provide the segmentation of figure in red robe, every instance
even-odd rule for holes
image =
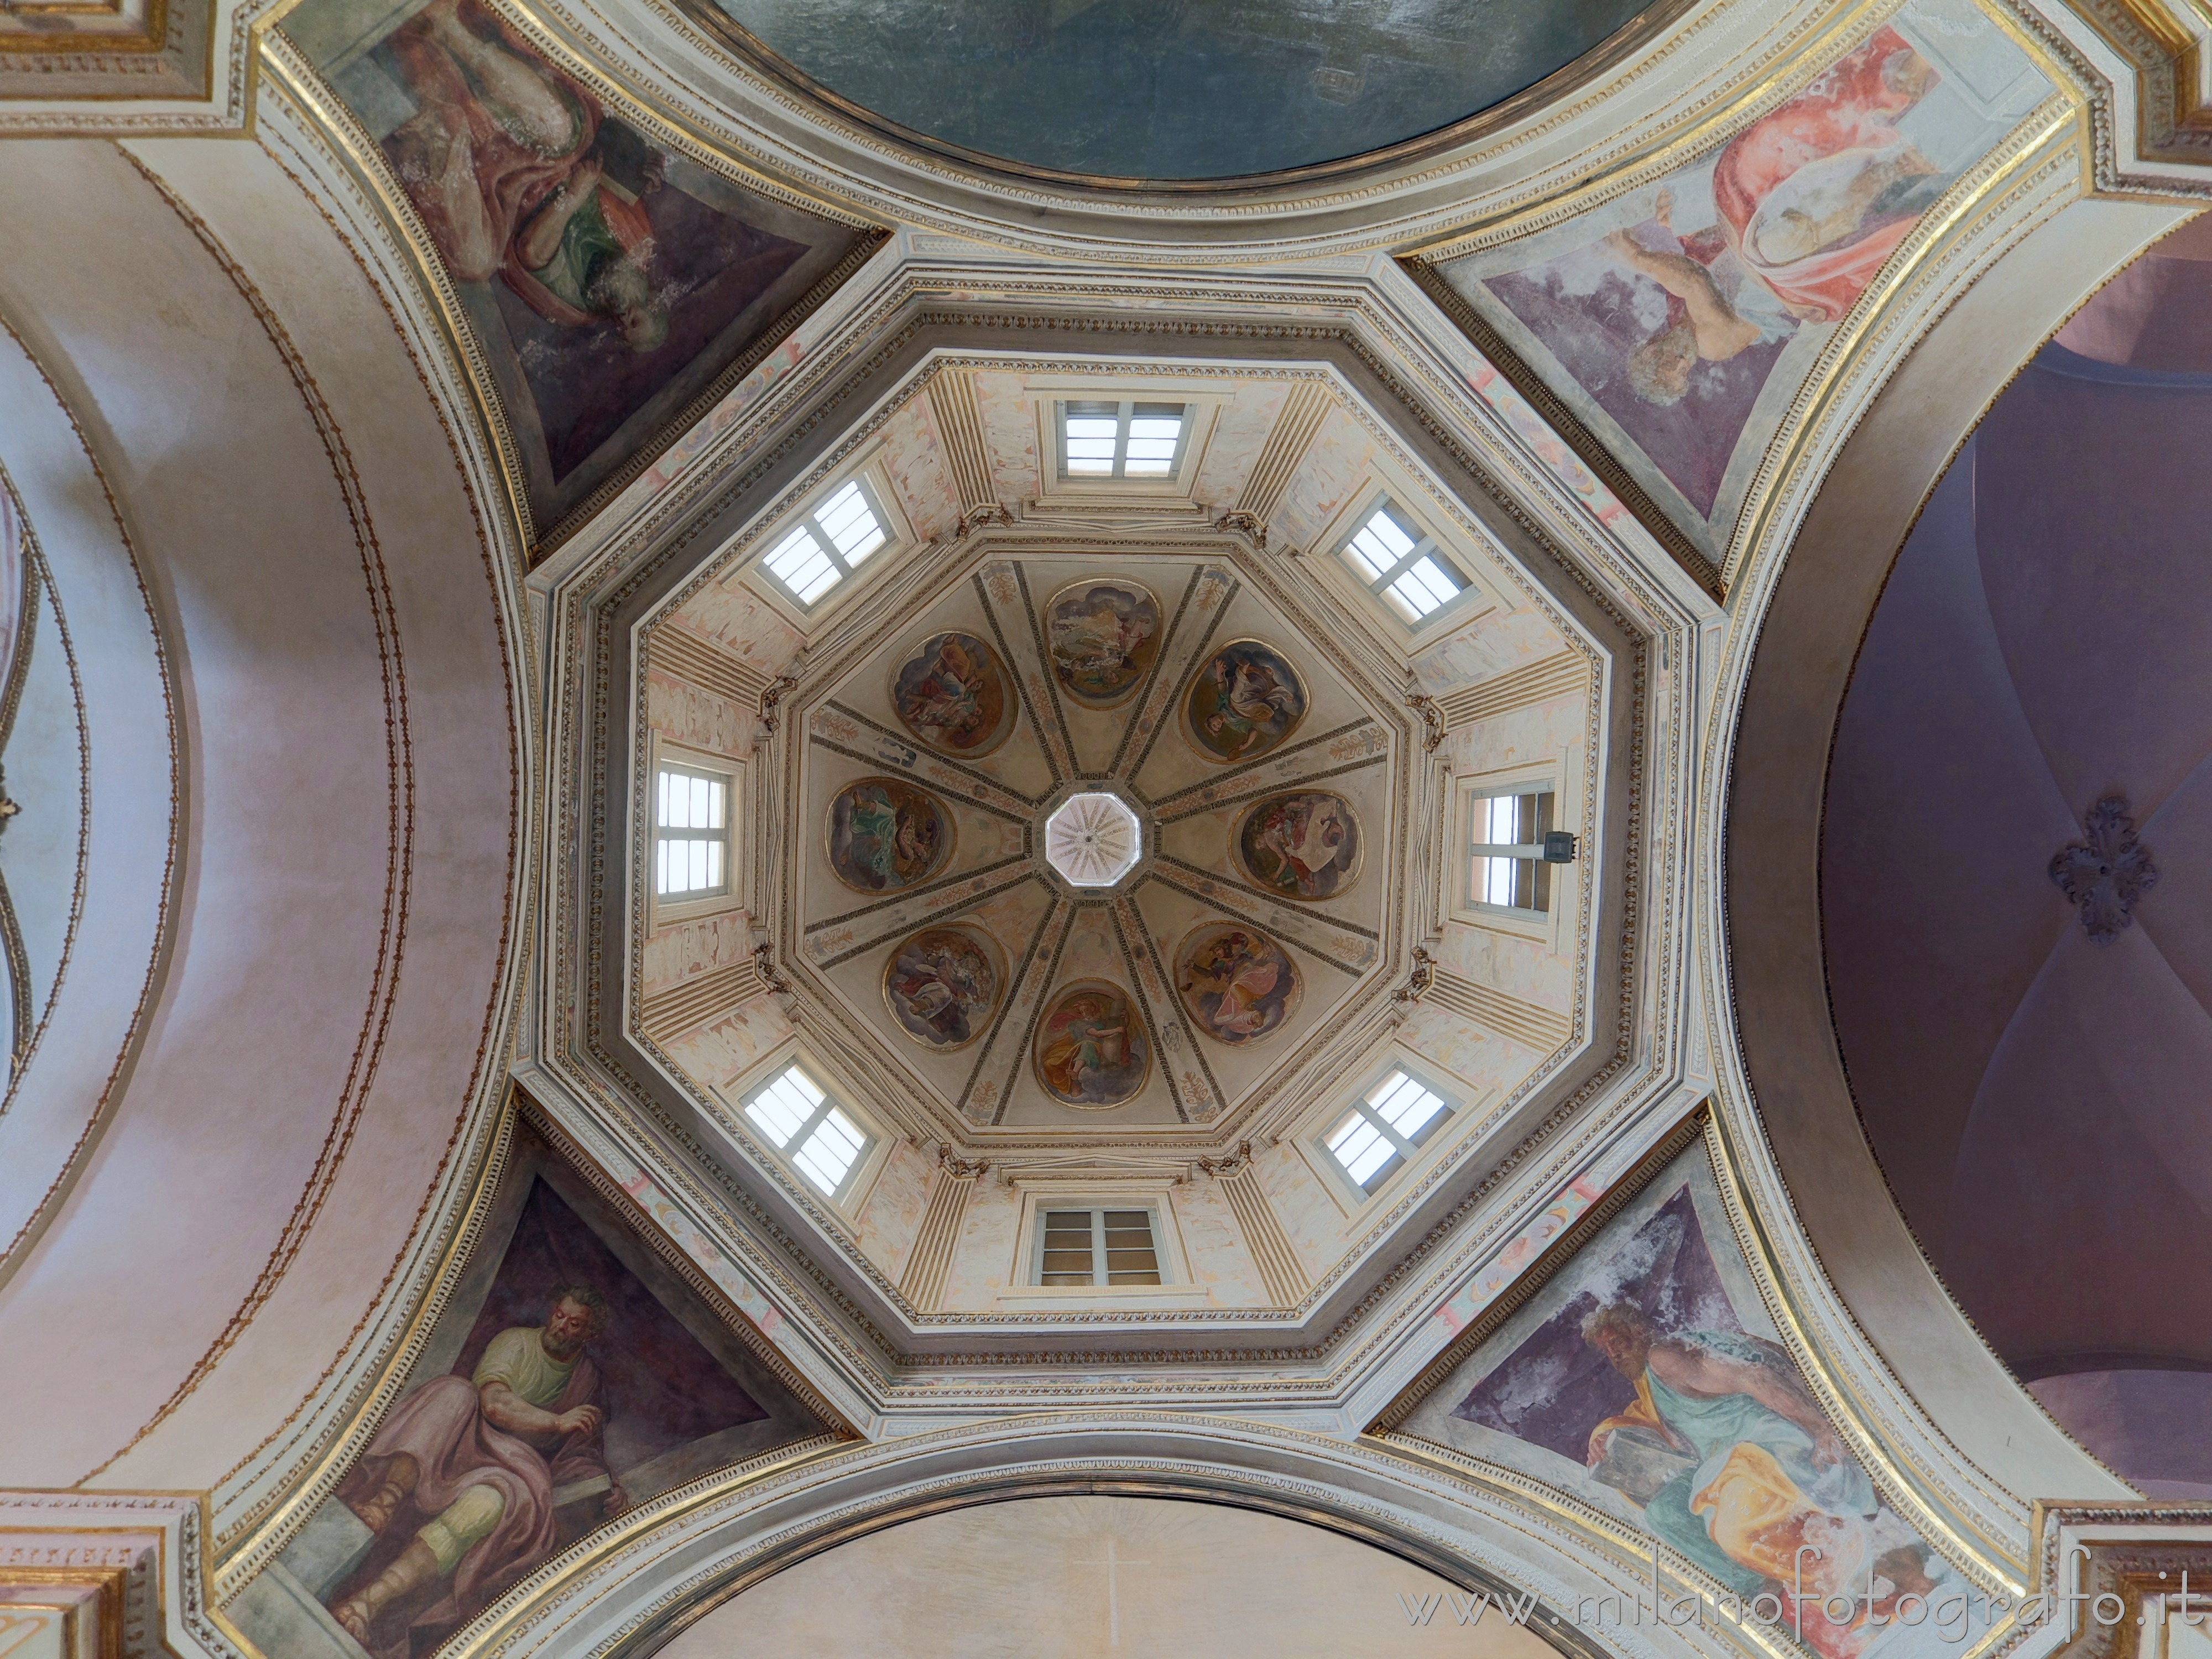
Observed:
[[[668,336],[668,313],[651,279],[652,227],[637,198],[607,178],[595,151],[604,113],[586,88],[546,61],[506,22],[477,0],[435,0],[391,36],[390,51],[420,108],[386,141],[396,170],[453,276],[461,282],[487,282],[496,273],[540,315],[568,327],[611,324],[636,352],[655,350]]]
[[[1668,315],[1659,329],[1632,352],[1627,369],[1632,387],[1646,402],[1671,405],[1685,394],[1698,362],[1727,362],[1761,338],[1766,331],[1744,314],[1711,270],[1724,254],[1799,322],[1833,323],[1846,315],[1929,203],[1940,170],[1894,124],[1937,83],[1937,73],[1896,30],[1886,25],[1797,95],[1731,140],[1715,162],[1711,185],[1720,222],[1684,236],[1672,228],[1673,192],[1661,190],[1652,221],[1606,237],[1607,249],[1668,294]]]

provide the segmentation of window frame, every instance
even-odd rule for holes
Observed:
[[[641,785],[646,823],[641,861],[648,931],[674,922],[744,907],[749,872],[742,867],[738,827],[749,804],[745,760],[682,744],[654,728],[648,744]],[[658,781],[660,772],[670,766],[720,776],[727,789],[724,830],[724,882],[718,890],[662,895],[657,888],[657,848],[661,838],[658,816]]]
[[[1540,943],[1557,954],[1568,937],[1564,919],[1582,904],[1591,844],[1583,805],[1583,745],[1571,743],[1548,757],[1540,757],[1517,766],[1455,775],[1450,781],[1445,878],[1440,899],[1446,921]],[[1575,862],[1552,866],[1549,912],[1540,912],[1468,902],[1465,866],[1475,844],[1468,819],[1477,802],[1500,795],[1540,792],[1548,787],[1553,796],[1553,828],[1575,834],[1579,849]]]
[[[1439,1082],[1428,1069],[1411,1061],[1402,1048],[1391,1052],[1365,1073],[1363,1083],[1319,1113],[1304,1138],[1311,1160],[1324,1169],[1356,1209],[1374,1200],[1431,1149],[1444,1127],[1467,1111],[1471,1097]],[[1443,1109],[1431,1117],[1414,1139],[1407,1137],[1381,1116],[1367,1098],[1393,1075],[1402,1076],[1442,1103]],[[1329,1139],[1354,1115],[1371,1124],[1393,1147],[1393,1154],[1363,1185],[1328,1143]]]
[[[879,1127],[850,1102],[849,1094],[835,1075],[805,1052],[789,1048],[745,1079],[742,1087],[723,1091],[744,1132],[809,1194],[842,1212],[856,1211],[886,1155],[888,1141]],[[799,1162],[799,1156],[834,1112],[843,1118],[860,1136],[860,1145],[836,1188],[826,1194]],[[781,1146],[773,1140],[771,1130],[752,1114],[754,1104],[795,1069],[822,1094],[823,1099]]]
[[[1542,857],[1542,841],[1511,843],[1474,841],[1474,811],[1465,810],[1475,803],[1528,797],[1550,803],[1550,827],[1558,828],[1560,792],[1555,781],[1545,780],[1478,787],[1462,794],[1461,836],[1455,848],[1460,876],[1459,907],[1465,910],[1530,920],[1550,919],[1559,898],[1558,865],[1548,864]],[[1537,866],[1532,885],[1540,886],[1546,902],[1540,905],[1510,905],[1473,896],[1474,863],[1478,858],[1493,860],[1503,858]]]
[[[1150,1198],[1057,1200],[1040,1195],[1030,1219],[1027,1269],[1022,1281],[1025,1287],[1055,1291],[1148,1292],[1174,1285],[1158,1203]],[[1048,1285],[1043,1275],[1049,1216],[1081,1212],[1090,1216],[1093,1279],[1083,1285]],[[1157,1282],[1115,1284],[1097,1275],[1112,1272],[1108,1258],[1105,1218],[1109,1213],[1142,1213],[1146,1218]]]
[[[1386,487],[1370,493],[1365,505],[1333,539],[1333,557],[1339,568],[1409,635],[1417,635],[1459,619],[1459,613],[1468,610],[1483,590],[1449,549]],[[1421,617],[1408,618],[1392,603],[1391,586],[1425,557],[1431,560],[1460,585],[1456,594]],[[1369,579],[1352,563],[1352,545],[1379,514],[1387,517],[1401,533],[1412,537],[1413,547],[1380,575]]]
[[[1197,408],[1188,399],[1172,401],[1169,396],[1143,398],[1132,395],[1115,398],[1063,396],[1053,399],[1053,428],[1056,483],[1063,488],[1110,488],[1131,485],[1160,489],[1182,483],[1183,467],[1189,456],[1197,421]],[[1069,465],[1067,423],[1071,404],[1099,405],[1079,411],[1076,418],[1103,418],[1103,405],[1115,404],[1117,429],[1114,470],[1107,474],[1072,472]],[[1179,426],[1175,453],[1165,472],[1130,475],[1126,471],[1131,424],[1143,409],[1160,410],[1171,406],[1177,410]]]
[[[896,551],[901,543],[896,523],[884,504],[882,489],[862,467],[818,489],[799,509],[779,520],[770,534],[763,538],[754,564],[786,601],[810,617],[820,614],[847,586],[861,579],[888,552]],[[849,562],[820,519],[820,514],[848,489],[857,489],[883,538],[856,562]],[[769,565],[770,557],[792,538],[801,532],[810,535],[818,552],[828,559],[836,573],[831,583],[809,600]]]
[[[793,494],[725,546],[739,550],[722,577],[728,582],[742,581],[807,635],[817,631],[826,618],[842,610],[922,542],[884,465],[884,444],[878,436],[846,460],[824,482]],[[887,537],[858,567],[843,567],[840,578],[809,605],[768,567],[767,556],[842,488],[858,480]]]

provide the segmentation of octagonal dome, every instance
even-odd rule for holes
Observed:
[[[1109,791],[1084,791],[1070,796],[1045,820],[1045,856],[1048,865],[1073,886],[1085,889],[1109,889],[1117,884],[1138,864],[1143,850],[1143,829],[1138,816],[1117,793]]]

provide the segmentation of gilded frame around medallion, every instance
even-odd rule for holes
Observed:
[[[834,878],[848,890],[878,900],[927,884],[946,875],[958,849],[958,824],[947,801],[912,778],[899,778],[872,773],[842,785],[831,797],[823,816],[823,842],[825,862]],[[935,810],[945,831],[944,848],[926,874],[915,881],[878,890],[860,886],[847,878],[838,867],[834,851],[836,805],[853,791],[871,784],[890,785],[921,796]]]
[[[1158,594],[1147,585],[1130,578],[1099,576],[1079,580],[1063,586],[1047,597],[1041,609],[1046,666],[1052,672],[1060,691],[1085,711],[1103,712],[1121,708],[1139,694],[1155,670],[1162,649],[1167,616]],[[1151,605],[1154,623],[1151,659],[1127,689],[1109,701],[1097,701],[1075,690],[1063,673],[1053,646],[1053,623],[1055,608],[1064,598],[1103,588],[1132,589]]]
[[[1136,992],[1113,981],[1095,977],[1070,981],[1054,988],[1042,1003],[1029,1043],[1030,1068],[1033,1079],[1049,1103],[1069,1110],[1096,1113],[1119,1110],[1138,1098],[1150,1084],[1157,1057],[1158,1039],[1146,1017],[1146,1006]],[[1042,1048],[1052,1018],[1067,999],[1081,991],[1108,991],[1121,999],[1131,1019],[1143,1033],[1146,1056],[1144,1070],[1133,1088],[1112,1102],[1090,1103],[1066,1100],[1043,1080]]]
[[[425,299],[484,431],[509,514],[531,568],[556,550],[713,411],[892,239],[893,228],[761,171],[723,147],[664,100],[652,100],[583,55],[516,0],[479,0],[554,67],[586,89],[611,118],[628,125],[650,144],[699,167],[726,185],[858,233],[853,244],[687,401],[670,411],[635,450],[566,510],[542,524],[532,502],[530,474],[491,360],[428,228],[375,142],[306,52],[281,27],[298,0],[289,0],[274,17],[256,24],[251,66],[291,98],[381,214]]]
[[[1011,739],[1022,723],[1023,701],[1018,679],[1000,649],[967,628],[951,627],[928,632],[885,668],[885,696],[892,716],[921,749],[940,759],[958,763],[975,761],[994,753]],[[973,749],[957,750],[945,747],[917,732],[901,709],[898,681],[910,666],[925,660],[941,642],[956,636],[978,646],[1003,683],[1005,700],[997,730],[988,742]]]
[[[1194,753],[1210,765],[1226,767],[1248,765],[1261,761],[1286,745],[1311,710],[1311,693],[1306,672],[1298,666],[1291,653],[1268,640],[1250,636],[1239,636],[1221,641],[1206,653],[1204,661],[1194,665],[1176,699],[1176,724],[1179,735]],[[1206,672],[1228,652],[1239,646],[1255,646],[1273,656],[1291,675],[1302,707],[1278,736],[1256,755],[1221,756],[1206,748],[1195,734],[1193,703]]]
[[[1227,842],[1231,865],[1270,898],[1290,903],[1322,904],[1342,899],[1356,887],[1364,871],[1369,832],[1354,804],[1342,793],[1307,782],[1294,782],[1258,798],[1242,809],[1231,822]],[[1355,841],[1353,861],[1340,883],[1329,894],[1313,896],[1286,892],[1261,878],[1244,859],[1243,837],[1249,823],[1261,810],[1279,801],[1300,794],[1323,796],[1340,804],[1352,822]]]
[[[886,956],[877,978],[886,1009],[895,1028],[928,1054],[947,1054],[967,1048],[987,1035],[992,1020],[1005,1000],[1008,988],[1006,953],[1000,943],[979,924],[970,921],[939,921],[927,924],[902,937]],[[937,1043],[915,1035],[901,1017],[892,997],[890,977],[902,955],[909,945],[930,934],[951,934],[978,945],[994,975],[993,994],[971,1024],[969,1035],[957,1043]]]

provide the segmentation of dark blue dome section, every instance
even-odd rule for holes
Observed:
[[[712,5],[833,98],[941,144],[1042,170],[1126,179],[1194,180],[1279,172],[1358,156],[1440,129],[1498,104],[1560,70],[1622,28],[1644,9],[1640,0],[696,0]]]

